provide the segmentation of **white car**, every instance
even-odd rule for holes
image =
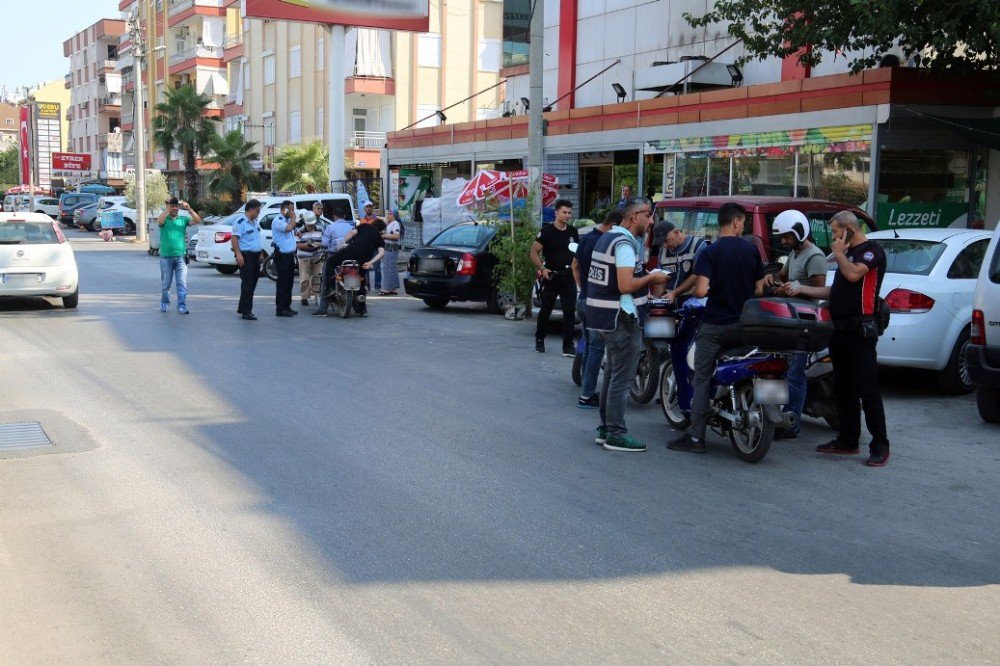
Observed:
[[[42,213],[56,219],[59,214],[59,202],[58,198],[36,196],[34,204],[35,212]]]
[[[299,211],[310,210],[316,201],[322,202],[326,208],[336,210],[348,221],[356,220],[350,195],[337,193],[317,193],[312,194],[270,197],[261,200],[262,208],[258,219],[261,228],[262,248],[269,258],[272,252],[271,244],[272,240],[271,223],[280,213],[281,202],[291,200]],[[232,225],[242,216],[245,206],[241,206],[237,211],[216,224],[199,226],[195,261],[207,263],[223,274],[233,274],[238,269],[231,245]],[[268,262],[264,262],[263,271],[268,272]]]
[[[886,253],[887,267],[880,293],[891,309],[890,324],[878,342],[878,360],[881,365],[917,368],[937,371],[939,386],[948,393],[970,393],[974,389],[967,366],[973,303],[977,279],[990,239],[990,231],[933,228],[879,231],[868,234],[868,238],[878,243]]]
[[[969,371],[977,390],[977,405],[981,418],[988,423],[1000,423],[1000,225],[994,234],[979,274],[973,312],[972,339],[968,354]]]
[[[35,297],[52,297],[61,298],[65,308],[77,308],[79,296],[79,282],[77,265],[71,246],[56,223],[45,214],[29,212],[0,212],[0,296]]]
[[[99,208],[98,215],[94,225],[95,230],[100,231],[101,227],[100,223],[101,213],[117,211],[122,213],[124,224],[124,228],[122,232],[127,235],[134,234],[136,229],[135,225],[138,215],[136,210],[127,206],[125,196],[105,196],[100,198],[98,202]]]

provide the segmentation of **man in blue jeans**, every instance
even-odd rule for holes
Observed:
[[[187,271],[186,256],[187,236],[186,229],[190,223],[201,223],[201,217],[185,202],[173,197],[165,202],[165,209],[155,221],[160,228],[161,245],[160,250],[161,291],[160,312],[167,312],[170,302],[169,296],[171,283],[175,281],[179,314],[190,314],[186,304],[187,288]]]
[[[577,315],[581,323],[586,341],[582,362],[582,392],[577,405],[582,409],[599,409],[600,401],[596,391],[598,378],[605,348],[604,340],[598,331],[588,329],[586,320],[587,278],[594,249],[600,237],[614,226],[621,224],[623,217],[621,211],[615,209],[607,215],[601,224],[596,225],[592,230],[581,235],[572,265],[573,274],[578,287]]]

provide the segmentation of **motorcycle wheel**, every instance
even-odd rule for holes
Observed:
[[[679,405],[676,379],[673,372],[671,359],[667,359],[663,365],[659,381],[659,393],[661,408],[664,415],[669,424],[676,430],[686,430],[690,425],[690,417],[681,410]]]
[[[345,290],[338,290],[338,293],[335,298],[336,311],[340,318],[350,318],[354,311],[353,292]]]
[[[748,421],[741,430],[729,428],[729,437],[733,450],[740,459],[754,464],[764,458],[768,451],[772,442],[775,429],[775,424],[766,417],[763,407],[754,402],[752,385],[748,384],[735,390],[736,403],[735,409],[743,412],[747,415]]]
[[[276,282],[277,278],[277,272],[272,253],[265,261],[263,265],[262,270],[266,277]]]
[[[577,386],[582,386],[583,355],[579,354],[575,354],[572,369],[572,379]]]
[[[656,360],[659,356],[656,350],[648,345],[644,344],[639,359],[636,376],[629,393],[631,400],[638,404],[648,404],[653,398],[657,390],[658,370]]]

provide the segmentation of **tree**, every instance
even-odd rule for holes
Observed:
[[[0,184],[11,186],[18,184],[20,179],[19,170],[19,161],[18,163],[19,152],[17,147],[12,147],[0,153]]]
[[[276,170],[273,177],[274,188],[301,193],[323,191],[329,187],[328,149],[319,139],[306,143],[289,145],[282,148],[275,157]]]
[[[254,190],[260,189],[261,181],[251,163],[260,159],[260,155],[252,150],[256,143],[247,141],[240,131],[232,131],[223,136],[216,135],[211,144],[211,156],[208,158],[219,166],[212,175],[208,187],[210,192],[217,197],[228,195],[233,205],[242,200],[244,192],[249,189]]]
[[[883,57],[897,47],[920,68],[977,71],[1000,67],[1000,2],[994,0],[792,0],[716,0],[712,10],[699,18],[685,12],[684,17],[694,28],[727,22],[729,35],[742,39],[747,53],[739,62],[795,55],[803,65],[813,66],[832,53],[846,53],[853,73],[878,65]]]
[[[197,92],[193,86],[189,84],[176,88],[167,90],[166,101],[156,105],[153,121],[153,135],[157,143],[168,154],[172,151],[177,150],[182,153],[185,177],[186,197],[195,201],[198,197],[198,176],[196,166],[197,155],[207,153],[214,138],[218,136],[216,129],[218,119],[205,116],[204,112],[211,102],[210,98]]]

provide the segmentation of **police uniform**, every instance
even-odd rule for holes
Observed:
[[[674,290],[684,282],[693,270],[698,253],[705,245],[705,241],[702,237],[689,236],[682,245],[672,252],[665,243],[661,244],[659,255],[659,265],[661,269],[673,274],[671,281],[667,286],[668,290]]]
[[[253,299],[260,271],[260,255],[262,248],[260,229],[258,221],[243,216],[233,225],[232,234],[237,237],[239,250],[243,257],[244,263],[240,270],[241,284],[240,298],[237,312],[242,315],[253,315]]]
[[[276,315],[283,316],[296,312],[291,307],[291,296],[294,280],[296,241],[294,230],[284,231],[292,219],[279,214],[272,223],[272,239],[274,246],[274,265],[277,273],[275,299]]]

